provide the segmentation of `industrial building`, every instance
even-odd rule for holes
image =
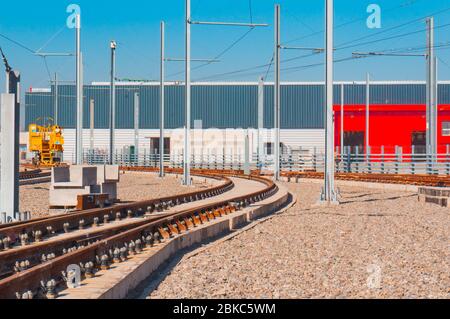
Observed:
[[[257,82],[228,82],[224,83],[194,83],[192,89],[193,155],[210,154],[244,156],[244,137],[248,132],[252,154],[273,155],[273,116],[274,112],[273,83],[266,83],[263,91]],[[419,81],[397,82],[374,82],[370,83],[369,129],[370,145],[373,150],[393,151],[396,147],[402,147],[403,152],[424,152],[426,124],[425,116],[426,84]],[[159,85],[155,83],[117,83],[116,94],[116,122],[115,139],[117,153],[129,147],[136,148],[139,154],[159,154]],[[324,148],[324,83],[281,83],[281,141],[283,151],[321,152]],[[64,161],[69,162],[75,158],[76,88],[72,85],[59,85],[56,96],[54,86],[48,89],[30,89],[25,96],[25,126],[50,116],[64,129],[65,145]],[[351,146],[354,153],[356,146],[363,152],[366,141],[366,82],[336,82],[334,99],[335,109],[335,138],[337,147],[341,147],[341,104],[343,100],[344,128],[344,146]],[[84,122],[83,149],[107,150],[109,145],[109,103],[110,89],[109,83],[94,83],[84,86]],[[166,130],[165,141],[166,153],[182,155],[184,116],[184,85],[172,82],[166,85],[165,124]],[[438,93],[439,112],[438,117],[438,143],[440,152],[445,152],[450,141],[450,82],[439,82]],[[259,94],[264,94],[264,105],[258,105]],[[341,100],[342,85],[344,96]]]

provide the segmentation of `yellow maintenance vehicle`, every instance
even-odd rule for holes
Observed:
[[[63,131],[60,126],[49,123],[48,125],[29,124],[29,151],[34,153],[33,161],[33,165],[38,166],[48,166],[52,167],[60,165],[62,160],[64,142]]]

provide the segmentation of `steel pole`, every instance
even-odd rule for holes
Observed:
[[[75,161],[77,165],[83,165],[83,98],[82,75],[81,47],[81,18],[78,13],[76,16],[76,94],[77,116],[76,141],[76,154]]]
[[[366,155],[366,159],[368,160],[369,151],[370,147],[370,75],[371,74],[367,73],[366,78],[366,139],[366,149],[365,151]]]
[[[95,104],[94,99],[90,99],[90,149],[91,153],[93,153],[94,147],[94,138],[95,120]]]
[[[334,151],[334,137],[333,104],[333,57],[334,53],[333,28],[333,18],[334,13],[333,4],[333,0],[326,0],[326,73],[326,101],[325,110],[326,114],[325,119],[326,134],[325,153],[325,184],[322,196],[322,201],[329,203],[336,203],[337,201],[334,182],[335,174]]]
[[[54,124],[57,125],[58,125],[58,115],[59,117],[58,110],[59,106],[58,105],[58,98],[59,100],[58,93],[58,85],[59,87],[58,80],[58,75],[55,71],[54,80],[55,89],[54,94],[55,94],[54,107]]]
[[[434,17],[429,17],[426,22],[427,24],[427,110],[426,114],[427,120],[427,152],[431,152],[431,155],[436,153],[436,124],[435,119],[436,115],[435,106],[435,68],[434,37]]]
[[[260,77],[259,81],[258,90],[258,159],[261,165],[263,162],[263,151],[264,147],[263,142],[263,137],[262,135],[264,127],[264,78]]]
[[[433,110],[432,123],[433,121],[432,141],[434,145],[433,150],[434,157],[433,158],[433,162],[436,162],[438,154],[439,154],[438,143],[438,123],[439,109],[439,105],[438,96],[439,98],[438,89],[438,57],[434,55],[433,68],[434,75],[433,78]]]
[[[114,164],[115,140],[115,123],[116,101],[116,85],[115,80],[116,82],[115,68],[116,64],[115,59],[116,43],[112,40],[110,44],[111,52],[111,57],[110,80],[110,132],[109,155],[109,161],[110,165]]]
[[[185,31],[185,112],[185,118],[184,147],[184,179],[183,181],[184,185],[189,186],[191,185],[190,169],[190,135],[191,107],[191,42],[191,11],[190,0],[186,0],[186,4]]]
[[[165,115],[165,23],[162,21],[160,25],[160,38],[161,42],[160,47],[160,148],[159,146],[160,152],[160,176],[162,179],[165,175],[164,168],[164,158],[165,152],[164,145],[164,141],[165,133],[164,135]]]
[[[341,148],[341,161],[343,160],[344,156],[344,150],[345,146],[344,139],[344,131],[345,133],[344,126],[344,113],[345,99],[345,95],[344,84],[341,84],[341,99],[340,118],[340,128],[341,126],[340,134],[341,144],[340,142]]]
[[[274,154],[275,158],[274,165],[274,180],[279,182],[280,176],[280,123],[281,125],[280,116],[280,5],[276,4],[275,7],[275,49],[274,53],[275,71],[275,79],[274,102],[274,123],[275,137]]]
[[[140,93],[135,91],[134,96],[134,140],[135,152],[134,150],[135,157],[133,161],[137,166],[139,163],[139,126],[140,106]]]

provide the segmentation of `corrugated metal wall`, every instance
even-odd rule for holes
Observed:
[[[54,114],[54,108],[53,110],[54,104],[53,97],[52,93],[42,92],[38,93],[32,93],[34,94],[27,93],[25,96],[25,127],[27,131],[29,123],[35,123],[40,118],[45,117],[49,117],[53,118]]]
[[[203,128],[257,128],[257,99],[258,89],[256,85],[193,85],[192,90],[192,124],[196,120],[202,120]],[[282,129],[321,129],[324,125],[323,111],[324,87],[319,84],[295,85],[286,84],[282,86],[281,98],[282,108]],[[140,104],[140,129],[155,129],[159,127],[159,86],[125,86],[119,85],[117,91],[116,129],[132,129],[134,124],[134,95],[139,92]],[[371,104],[425,104],[425,84],[372,84],[371,89]],[[90,86],[84,87],[84,127],[88,128],[90,121],[89,102],[93,98],[95,106],[95,129],[105,129],[109,127],[109,86]],[[166,128],[171,129],[184,127],[184,86],[166,86]],[[54,93],[26,93],[26,127],[40,117],[54,116]],[[60,85],[59,90],[59,124],[66,128],[75,128],[76,110],[75,89],[74,85]],[[346,84],[344,88],[345,104],[365,104],[365,84]],[[273,86],[265,85],[264,124],[266,128],[273,127]],[[450,85],[442,83],[439,87],[439,104],[450,104]],[[336,85],[334,103],[340,105],[340,85]]]

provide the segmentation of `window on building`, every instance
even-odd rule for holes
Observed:
[[[273,155],[274,151],[274,143],[265,143],[265,151],[266,155]]]
[[[442,122],[442,136],[450,136],[450,122]]]
[[[151,154],[160,154],[159,147],[160,139],[158,138],[151,138],[150,143],[151,143],[150,148]],[[170,138],[164,138],[164,144],[165,154],[170,154]]]

